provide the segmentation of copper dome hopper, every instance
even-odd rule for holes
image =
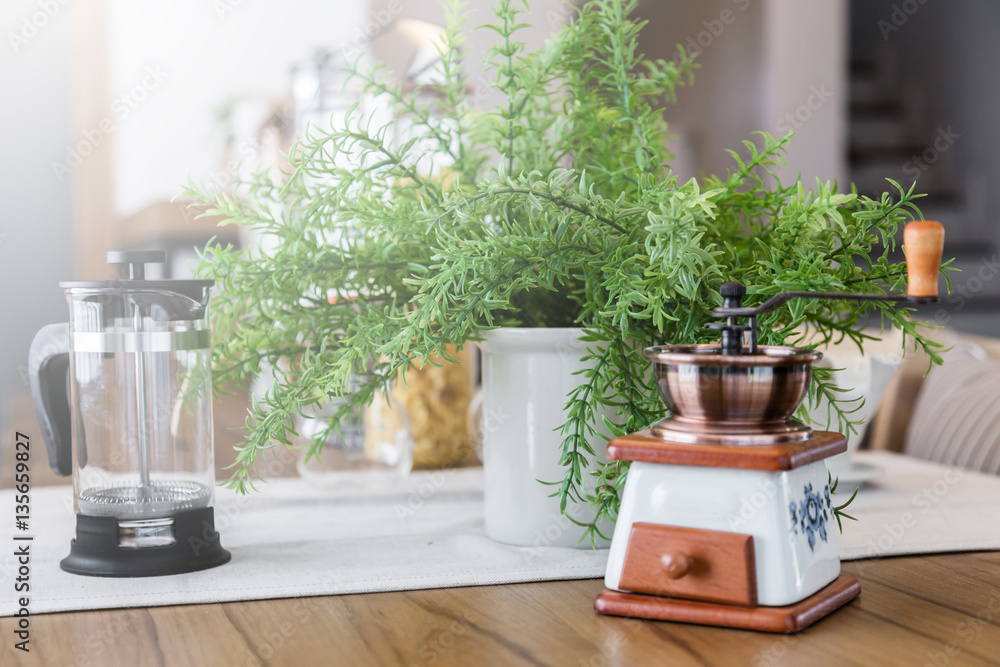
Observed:
[[[661,396],[671,415],[650,427],[651,435],[676,443],[734,445],[763,445],[802,442],[814,435],[808,426],[791,418],[806,396],[812,375],[812,365],[822,358],[822,353],[808,348],[758,345],[757,318],[796,298],[928,303],[937,301],[937,278],[943,243],[943,229],[939,223],[920,221],[907,224],[905,240],[909,274],[907,294],[865,294],[822,292],[786,292],[774,296],[756,308],[743,307],[746,287],[738,282],[728,282],[719,287],[724,304],[712,312],[720,320],[705,326],[721,331],[721,343],[702,345],[666,345],[647,348],[643,354],[652,361]],[[744,334],[749,334],[748,344],[744,346]]]

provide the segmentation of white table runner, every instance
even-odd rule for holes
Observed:
[[[854,503],[846,511],[859,521],[844,521],[844,531],[839,541],[842,561],[910,554],[1000,550],[1000,477],[953,468],[906,456],[885,452],[858,452],[854,461],[882,468],[885,474],[871,483],[862,486]],[[838,493],[836,499],[845,497]]]
[[[338,501],[296,479],[273,480],[258,494],[241,498],[220,488],[216,502],[217,525],[234,559],[225,566],[192,574],[136,579],[107,579],[70,575],[58,569],[75,529],[70,487],[40,488],[32,492],[32,549],[30,606],[32,613],[182,604],[603,577],[607,550],[509,547],[485,538],[482,519],[481,470],[466,470],[416,474],[398,495]],[[857,459],[886,469],[886,476],[863,488],[851,510],[861,521],[847,522],[840,543],[844,559],[927,552],[1000,549],[1000,478],[968,472],[955,472],[941,466],[885,453],[866,453]],[[16,613],[13,585],[17,572],[10,525],[3,526],[0,565],[0,617]],[[0,516],[12,517],[13,492],[0,491]]]

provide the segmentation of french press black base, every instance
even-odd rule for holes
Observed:
[[[179,513],[169,519],[123,522],[113,517],[77,514],[76,538],[72,540],[70,553],[60,564],[61,568],[70,573],[93,576],[118,577],[137,577],[179,574],[211,568],[229,562],[232,554],[221,546],[220,538],[214,527],[214,508],[208,507]]]

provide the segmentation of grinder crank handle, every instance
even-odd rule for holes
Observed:
[[[938,298],[938,275],[941,263],[945,233],[942,223],[934,221],[912,221],[904,227],[904,253],[906,257],[908,278],[907,296],[917,298]]]
[[[723,297],[723,306],[713,310],[713,316],[720,318],[745,317],[753,318],[759,315],[770,312],[795,298],[842,300],[931,303],[938,301],[937,276],[940,269],[944,240],[944,230],[941,223],[933,221],[912,221],[904,228],[904,253],[907,259],[908,290],[906,295],[894,294],[862,294],[831,292],[784,292],[773,296],[755,308],[742,307],[742,301],[747,289],[741,284],[733,282],[724,284],[719,290]],[[750,322],[750,328],[755,327],[755,322]]]
[[[723,354],[732,355],[742,354],[743,331],[749,331],[750,336],[749,347],[750,354],[757,354],[757,316],[774,310],[791,300],[799,298],[815,299],[919,303],[933,303],[938,301],[937,277],[940,269],[944,240],[944,230],[942,225],[935,221],[912,221],[904,228],[904,251],[907,261],[907,294],[864,294],[829,292],[784,292],[773,296],[763,303],[753,308],[744,307],[742,302],[746,294],[746,286],[733,280],[720,286],[720,294],[723,298],[723,305],[713,310],[712,315],[725,321],[708,323],[706,327],[721,331],[721,346]],[[738,324],[735,318],[748,318],[747,324]]]

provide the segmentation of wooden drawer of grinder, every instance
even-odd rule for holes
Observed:
[[[631,531],[619,585],[620,589],[631,592],[755,607],[757,600],[753,539],[751,535],[710,530],[669,526],[647,523],[634,523]]]

